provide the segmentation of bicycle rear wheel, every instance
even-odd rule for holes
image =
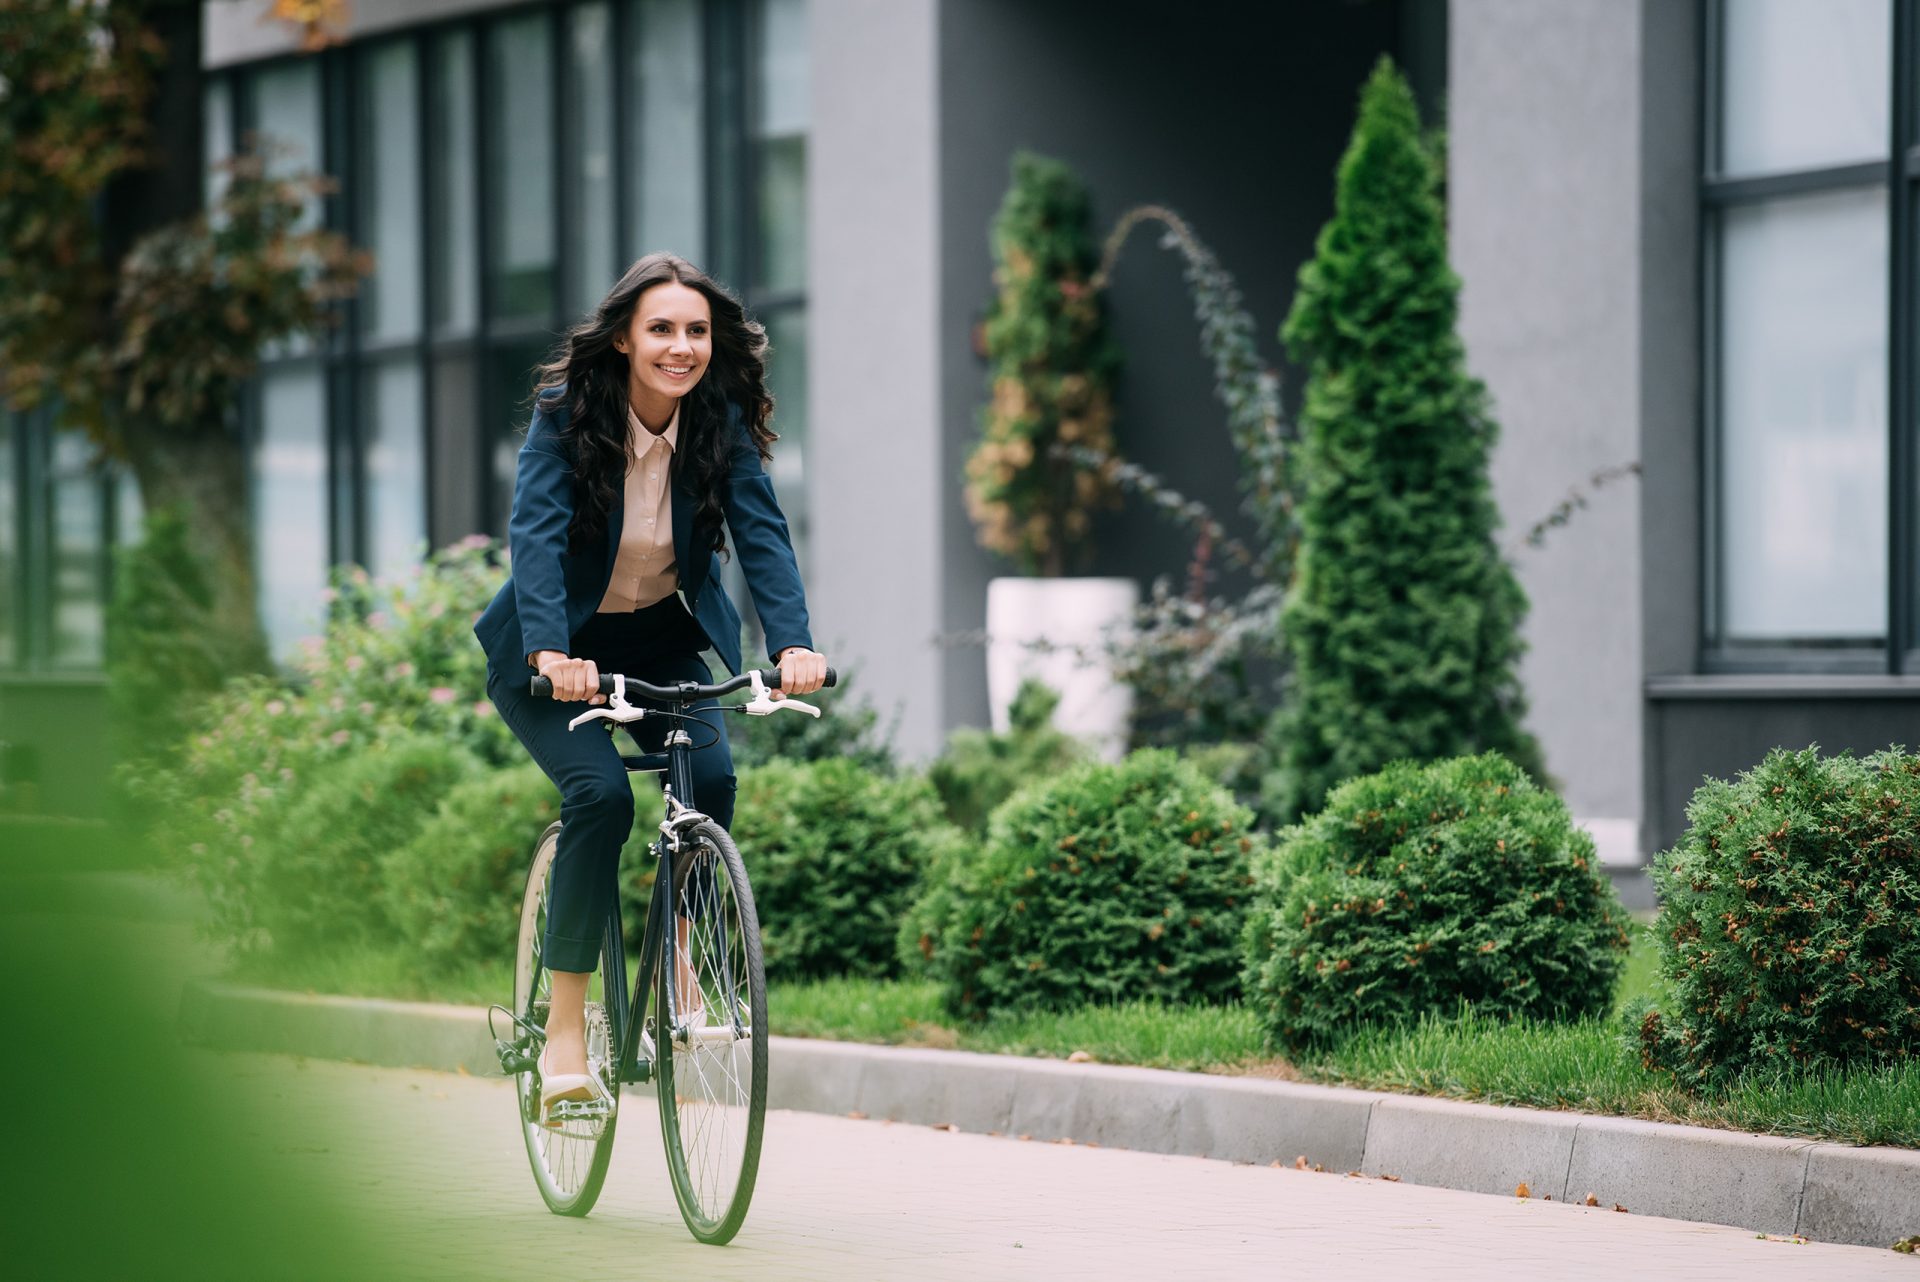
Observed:
[[[526,1150],[539,1191],[550,1210],[561,1215],[584,1216],[591,1210],[602,1188],[612,1152],[618,1112],[619,1090],[605,1002],[605,974],[623,963],[611,939],[588,983],[586,1016],[589,1070],[599,1076],[611,1101],[565,1106],[569,1114],[555,1127],[546,1126],[541,1119],[539,1074],[530,1070],[516,1075],[516,1104]],[[560,823],[550,824],[537,845],[524,892],[515,962],[513,1011],[528,1023],[545,1028],[551,999],[551,979],[542,962],[541,950],[547,919],[547,906]]]
[[[757,1175],[765,1113],[768,1040],[765,985],[758,919],[743,862],[729,835],[710,820],[689,829],[675,863],[672,924],[664,942],[656,979],[658,1022],[669,1028],[655,1060],[662,1134],[675,1195],[688,1228],[699,1242],[717,1245],[731,1240],[745,1219]],[[680,992],[676,954],[683,921],[688,940],[685,959],[698,991]]]

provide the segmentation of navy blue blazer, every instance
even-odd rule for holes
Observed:
[[[492,666],[505,677],[528,671],[527,656],[543,649],[571,654],[571,638],[597,610],[610,583],[624,520],[624,505],[615,498],[603,536],[572,553],[568,549],[568,531],[574,509],[573,466],[559,433],[569,411],[563,394],[536,399],[532,420],[519,454],[509,533],[511,576],[473,626]],[[772,656],[795,644],[812,650],[808,612],[787,523],[739,407],[730,405],[726,429],[733,441],[732,466],[721,495],[733,555],[738,556]],[[710,643],[733,675],[742,670],[739,615],[717,578],[710,526],[694,526],[695,501],[675,466],[671,486],[673,541],[680,589]]]

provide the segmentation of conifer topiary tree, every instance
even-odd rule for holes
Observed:
[[[1118,500],[1112,478],[1055,451],[1058,444],[1112,453],[1112,386],[1120,357],[1107,329],[1103,297],[1089,282],[1099,264],[1099,248],[1091,228],[1091,202],[1084,183],[1061,162],[1021,151],[1013,159],[1012,183],[993,225],[996,296],[983,326],[991,395],[981,414],[982,436],[966,464],[965,500],[982,546],[1016,561],[1023,573],[1057,577],[1067,572],[1091,533],[1091,508]]]
[[[1268,781],[1267,805],[1283,819],[1317,809],[1332,785],[1399,759],[1432,760],[1496,749],[1542,780],[1539,747],[1521,725],[1525,702],[1517,672],[1526,599],[1494,541],[1499,519],[1490,490],[1487,462],[1497,434],[1485,387],[1468,374],[1456,324],[1459,280],[1449,267],[1437,167],[1424,140],[1411,91],[1389,60],[1383,59],[1362,93],[1357,127],[1338,171],[1334,217],[1322,230],[1282,334],[1291,354],[1309,369],[1300,423],[1300,551],[1280,624],[1292,664],[1288,699],[1272,728],[1279,769]]]

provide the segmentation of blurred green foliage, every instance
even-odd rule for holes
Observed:
[[[1056,729],[1051,722],[1060,696],[1036,679],[1023,680],[1009,709],[1010,729],[1006,735],[969,727],[953,731],[941,756],[928,765],[927,775],[951,821],[971,834],[984,835],[990,813],[1023,785],[1048,778],[1087,755],[1086,750],[1076,739]]]
[[[1829,758],[1812,748],[1794,752],[1777,749],[1734,781],[1709,780],[1693,795],[1682,840],[1656,860],[1654,876],[1662,907],[1654,933],[1667,994],[1643,1014],[1639,1032],[1648,1066],[1671,1070],[1686,1084],[1723,1083],[1748,1072],[1817,1071],[1914,1063],[1920,1054],[1920,757],[1893,747],[1860,760],[1847,753]]]
[[[926,899],[920,944],[951,1015],[977,1018],[1001,1011],[1067,1008],[1091,1002],[1229,1000],[1237,994],[1242,926],[1249,887],[1252,814],[1171,751],[1142,750],[1117,763],[1082,763],[1016,794],[992,814],[985,846],[977,856],[942,860],[925,892]]]
[[[1277,1045],[1294,1052],[1328,1047],[1368,1025],[1406,1023],[1427,1014],[1453,1015],[1464,1004],[1485,1015],[1568,1021],[1607,1014],[1629,944],[1626,916],[1585,832],[1574,825],[1563,802],[1497,753],[1427,764],[1402,762],[1337,787],[1323,810],[1282,832],[1254,865],[1256,892],[1245,933],[1245,995]]]
[[[850,760],[773,761],[742,772],[732,833],[749,867],[761,925],[768,978],[789,981],[839,975],[883,976],[896,971],[895,934],[926,869],[962,839],[943,819],[937,799],[924,778],[878,774]]]
[[[992,227],[996,292],[983,327],[991,396],[981,412],[982,435],[966,464],[965,500],[982,546],[1013,560],[1023,573],[1060,576],[1085,552],[1094,507],[1116,499],[1112,480],[1054,451],[1056,445],[1112,451],[1112,388],[1120,357],[1107,329],[1104,299],[1089,283],[1099,259],[1091,227],[1091,202],[1084,183],[1063,163],[1022,151],[1012,160],[1012,181]]]

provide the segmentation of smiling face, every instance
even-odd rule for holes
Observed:
[[[670,280],[647,289],[639,297],[625,332],[615,336],[612,345],[630,359],[630,394],[641,417],[649,421],[648,406],[661,407],[691,391],[705,373],[712,356],[711,314],[708,300],[701,291]]]

